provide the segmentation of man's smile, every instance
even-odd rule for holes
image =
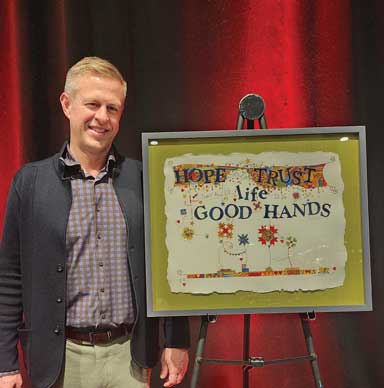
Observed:
[[[110,132],[109,131],[109,129],[98,127],[92,126],[88,126],[88,129],[99,135],[106,133]]]

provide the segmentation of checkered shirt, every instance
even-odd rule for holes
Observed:
[[[127,227],[112,183],[113,177],[113,170],[116,160],[113,154],[109,155],[106,165],[95,178],[85,173],[78,162],[71,156],[67,147],[61,159],[65,166],[65,179],[70,179],[72,191],[72,203],[67,227],[66,240],[67,264],[67,326],[80,327],[107,326],[114,326],[123,323],[132,323],[134,319],[134,312],[131,282],[128,265],[127,238]]]

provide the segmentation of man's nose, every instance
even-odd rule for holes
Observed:
[[[109,116],[108,114],[107,107],[104,106],[100,106],[98,110],[96,111],[95,115],[95,119],[99,120],[98,121],[103,123],[109,120]]]

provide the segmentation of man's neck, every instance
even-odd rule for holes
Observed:
[[[96,177],[100,171],[105,165],[108,153],[108,151],[104,153],[100,154],[92,154],[85,152],[80,149],[73,147],[69,146],[69,151],[72,156],[79,162],[82,168],[86,173],[92,175],[90,176]]]

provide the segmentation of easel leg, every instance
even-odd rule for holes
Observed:
[[[243,339],[243,359],[244,361],[248,361],[250,356],[250,315],[245,313],[244,318]],[[245,365],[243,367],[243,388],[249,388],[249,373],[250,367]]]
[[[209,321],[208,317],[202,317],[201,319],[201,323],[198,342],[197,345],[195,358],[194,367],[191,380],[191,388],[197,388],[197,382],[198,380],[201,361],[203,354],[206,340],[207,332]]]
[[[315,383],[316,388],[324,388],[323,384],[321,380],[320,372],[317,360],[317,356],[314,350],[314,346],[310,326],[309,318],[308,314],[300,314],[301,321],[307,348],[308,354],[312,356],[311,364]]]

